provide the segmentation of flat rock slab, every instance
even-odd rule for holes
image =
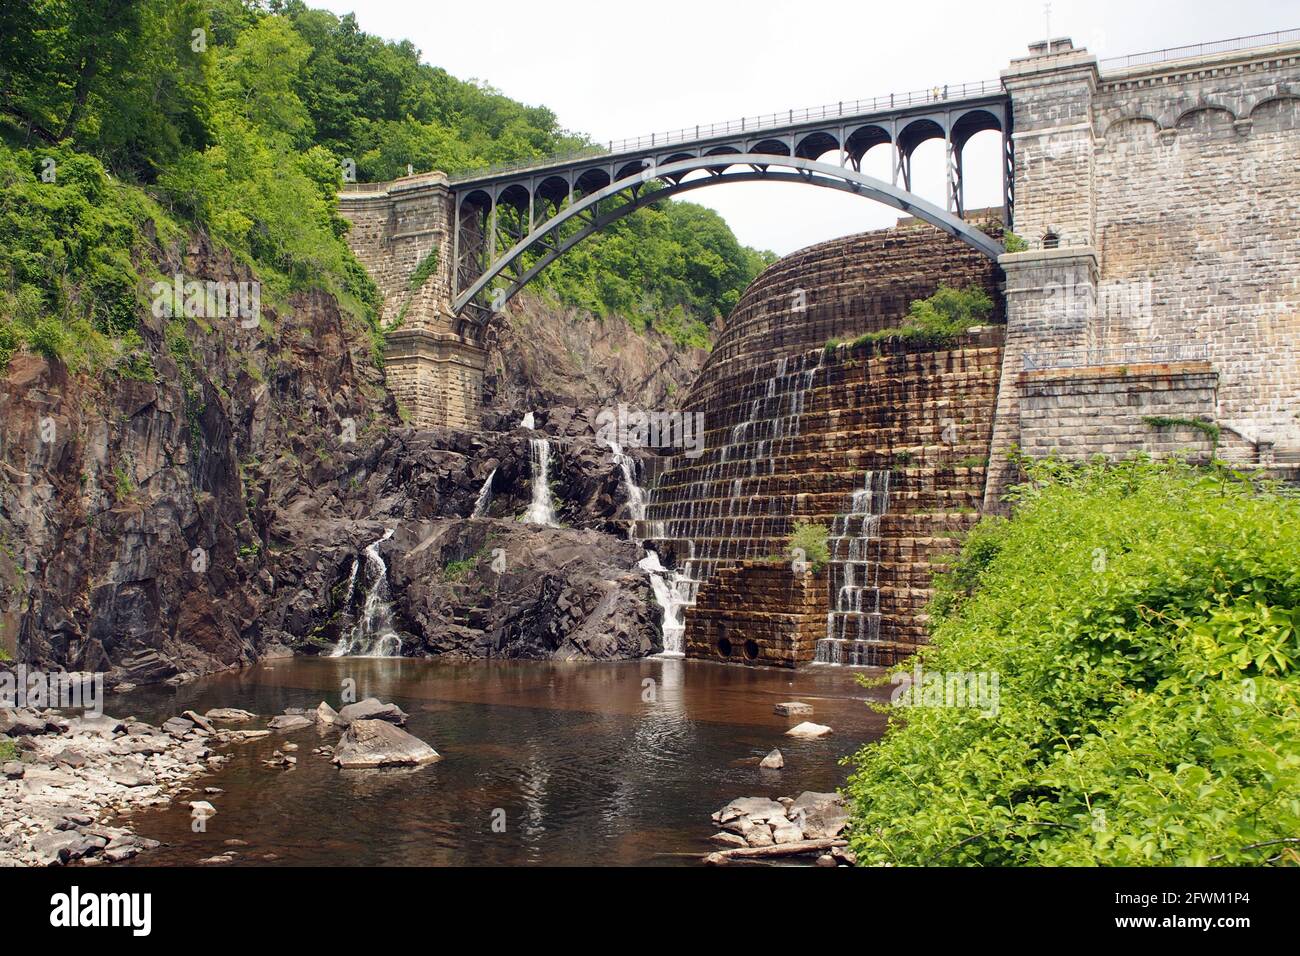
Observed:
[[[72,718],[68,721],[68,730],[72,736],[86,735],[111,738],[119,732],[126,729],[122,721],[108,716],[80,716]]]
[[[162,729],[173,736],[183,736],[196,727],[193,722],[181,717],[173,717],[162,723]]]
[[[268,724],[269,729],[280,731],[292,731],[314,726],[315,721],[300,714],[286,714],[273,718]]]
[[[208,733],[213,733],[215,729],[210,721],[205,717],[192,710],[187,710],[182,713],[181,717],[192,722],[200,729]]]
[[[422,765],[442,758],[431,746],[385,720],[353,720],[343,735],[334,753],[333,762],[341,768],[346,769]]]
[[[210,721],[235,722],[246,722],[255,719],[256,715],[245,710],[234,708],[214,708],[206,712],[205,716]]]
[[[781,716],[811,716],[814,712],[814,708],[809,704],[801,702],[783,702],[777,703],[774,707],[774,713]]]
[[[805,739],[815,739],[832,733],[832,728],[826,725],[817,724],[809,721],[805,721],[797,725],[786,732],[787,736]]]
[[[786,809],[781,803],[762,797],[743,797],[732,801],[721,810],[717,822],[724,824],[740,817],[745,817],[754,822],[764,822],[777,821],[784,823],[787,819]]]
[[[788,811],[791,819],[798,821],[806,839],[834,838],[842,832],[849,822],[849,814],[842,795],[832,793],[806,792],[800,794]]]

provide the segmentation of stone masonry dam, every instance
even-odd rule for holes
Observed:
[[[934,568],[956,550],[958,535],[977,519],[981,505],[1002,354],[1002,310],[996,308],[989,325],[942,349],[890,339],[858,346],[829,344],[901,325],[912,300],[929,296],[940,285],[981,287],[997,302],[1000,276],[996,264],[924,223],[822,243],[777,262],[752,284],[733,313],[684,408],[703,414],[706,427],[703,455],[675,457],[652,485],[643,531],[649,543],[681,570],[676,586],[687,605],[685,655],[789,666],[817,659],[829,663],[888,664],[913,651],[924,632],[922,617]],[[787,543],[797,521],[820,523],[831,530],[831,562],[819,573],[792,568]]]

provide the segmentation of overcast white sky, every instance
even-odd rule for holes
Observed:
[[[1048,30],[1042,0],[854,0],[713,2],[709,0],[659,5],[569,0],[504,0],[437,4],[423,0],[308,0],[310,5],[355,14],[362,29],[387,39],[410,39],[430,62],[461,78],[480,78],[521,102],[550,106],[565,127],[607,140],[788,109],[998,77],[999,71]],[[1300,26],[1300,5],[1293,0],[1087,0],[1058,0],[1051,4],[1050,31],[1106,57]],[[694,191],[688,199],[719,210],[744,243],[786,254],[811,243],[891,224],[898,214],[882,205],[834,191],[785,184],[730,184]],[[983,134],[967,148],[967,206],[1000,205],[996,134]],[[943,205],[942,144],[930,141],[916,153],[913,186],[925,198]],[[863,170],[888,179],[887,159],[873,153],[882,168]]]

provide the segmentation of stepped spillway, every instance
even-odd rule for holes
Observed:
[[[704,454],[692,459],[680,454],[659,469],[647,500],[641,534],[679,572],[685,612],[686,655],[794,665],[819,657],[826,663],[888,664],[913,651],[925,635],[923,613],[933,574],[956,552],[961,534],[979,517],[1001,361],[1003,328],[995,323],[940,347],[894,339],[849,346],[826,341],[900,325],[910,301],[930,295],[941,284],[983,286],[997,302],[997,266],[929,227],[910,226],[823,244],[777,263],[749,287],[686,402],[687,409],[705,414]],[[825,525],[833,553],[829,567],[801,582],[790,565],[788,538],[800,520]]]

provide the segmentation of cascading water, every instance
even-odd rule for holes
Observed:
[[[525,520],[530,523],[544,525],[555,525],[555,519],[549,481],[550,443],[544,438],[530,439],[531,482],[532,498],[530,506],[525,516]]]
[[[394,534],[393,529],[388,529],[384,535],[366,548],[364,554],[368,583],[360,617],[348,635],[342,638],[330,653],[329,657],[400,657],[402,642],[392,624],[392,611],[386,566],[379,552],[380,545]],[[360,563],[354,559],[349,581],[348,604],[353,596]]]
[[[489,474],[483,484],[478,495],[474,509],[472,513],[472,517],[479,518],[487,516],[492,497],[492,484],[496,471],[495,467]]]
[[[828,613],[826,637],[817,642],[815,662],[836,665],[863,665],[871,661],[871,643],[879,640],[881,620],[879,578],[880,556],[880,522],[889,505],[890,471],[867,471],[863,488],[853,492],[847,513],[835,519],[828,544],[830,549],[830,591],[834,610]]]
[[[635,474],[636,462],[623,451],[619,443],[611,441],[607,443],[613,457],[620,468],[628,498],[628,509],[634,535],[638,523],[644,521],[646,516],[645,492],[637,482]]]
[[[647,499],[644,527],[649,538],[670,543],[676,552],[688,552],[672,590],[677,610],[694,605],[701,584],[711,576],[718,562],[768,556],[771,538],[785,538],[793,528],[792,513],[766,511],[767,491],[776,472],[775,460],[796,450],[807,395],[814,389],[824,353],[820,350],[776,359],[769,376],[762,377],[762,367],[756,368],[746,390],[742,418],[721,434],[728,440],[710,444],[700,459],[675,464],[674,472],[686,479],[673,481],[670,487],[654,486]],[[790,498],[791,512],[796,499]]]
[[[657,553],[648,549],[646,556],[637,565],[648,573],[656,600],[663,609],[662,625],[663,639],[663,649],[662,656],[680,658],[684,656],[684,615],[687,602],[683,596],[682,584],[688,584],[682,576],[663,567]]]

